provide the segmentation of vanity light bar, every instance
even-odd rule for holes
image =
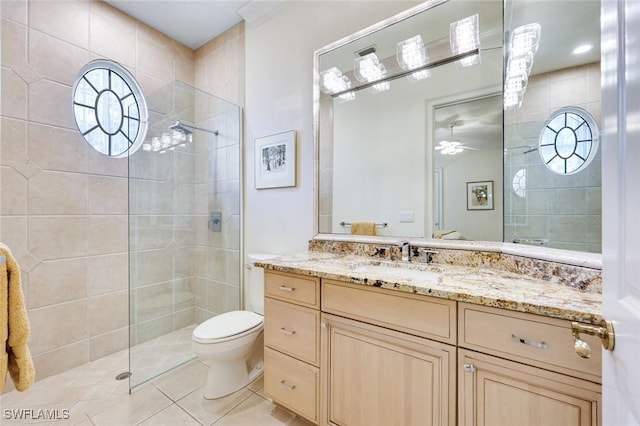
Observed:
[[[528,80],[528,76],[532,68],[534,55],[537,51],[539,45],[541,32],[541,26],[537,23],[531,23],[515,28],[511,35],[509,53],[509,57],[507,62],[503,102],[505,109],[514,109],[519,108],[522,103]]]
[[[475,50],[458,55],[453,55],[443,59],[431,62],[420,68],[413,70],[399,72],[385,77],[383,81],[389,81],[411,75],[421,71],[426,71],[450,63],[455,62],[470,56],[479,55],[479,49],[475,49]],[[365,83],[355,86],[342,92],[340,92],[330,95],[333,97],[340,97],[346,93],[368,88],[380,83],[378,80],[377,82]]]
[[[361,82],[368,83],[380,81],[387,75],[387,71],[384,65],[380,61],[375,53],[369,53],[369,54],[355,59],[354,73],[356,78]]]
[[[342,92],[350,88],[351,88],[351,82],[337,67],[333,67],[329,69],[320,73],[320,79],[319,83],[321,88],[325,93],[330,94],[334,94],[338,92]]]
[[[428,58],[427,52],[423,41],[421,35],[417,35],[398,43],[397,42],[396,53],[398,63],[403,70],[414,70],[427,64]]]
[[[526,73],[527,75],[530,73],[533,63],[533,53],[530,51],[528,51],[523,53],[517,54],[509,57],[507,65],[507,75],[516,75],[522,73]]]
[[[479,16],[477,13],[466,18],[450,23],[450,44],[451,50],[454,55],[465,53],[475,50],[479,50],[480,45],[479,30]],[[457,62],[464,67],[467,67],[481,62],[478,54],[477,56],[468,56]]]
[[[530,23],[532,24],[523,25],[514,29],[511,35],[511,40],[510,53],[515,54],[530,52],[535,55],[538,49],[541,35],[541,26],[537,23]]]
[[[396,51],[396,55],[399,66],[405,71],[418,69],[424,67],[427,63],[429,58],[423,41],[420,35],[415,36],[397,43]],[[412,73],[407,77],[412,81],[416,81],[423,80],[430,77],[430,71],[423,69]]]

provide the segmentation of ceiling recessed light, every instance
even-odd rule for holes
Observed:
[[[585,45],[581,45],[574,49],[572,53],[575,54],[580,54],[585,53],[591,50],[593,46],[590,44],[583,44]]]

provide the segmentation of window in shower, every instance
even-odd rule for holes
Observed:
[[[118,158],[133,154],[140,147],[146,135],[147,123],[147,106],[141,89],[133,76],[123,67],[115,62],[107,60],[96,60],[87,64],[81,69],[73,87],[73,109],[75,121],[82,135],[92,148],[105,155]]]

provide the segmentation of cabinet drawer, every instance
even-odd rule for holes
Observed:
[[[270,271],[265,271],[265,295],[274,298],[314,308],[319,308],[319,278],[301,276]]]
[[[315,310],[268,298],[265,298],[265,322],[264,326],[265,340],[265,345],[317,366],[319,359],[319,328],[320,312]]]
[[[592,357],[588,359],[579,357],[575,352],[570,321],[550,318],[537,315],[504,310],[476,305],[460,303],[458,308],[459,314],[459,346],[491,354],[574,376],[601,383],[601,344],[599,339],[593,336],[581,335],[582,339],[588,342],[593,351]]]
[[[317,424],[318,420],[318,405],[319,369],[269,348],[265,348],[264,359],[265,368],[264,373],[264,388],[265,394],[279,404]]]
[[[442,299],[403,293],[398,291],[379,289],[373,289],[368,287],[348,284],[343,282],[328,280],[322,280],[322,311],[343,316],[420,336],[429,338],[451,344],[456,344],[456,302]]]

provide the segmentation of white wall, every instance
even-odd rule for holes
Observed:
[[[337,183],[333,188],[333,217],[332,232],[337,233],[349,232],[349,228],[339,226],[340,221],[352,222],[366,220],[389,223],[388,228],[377,228],[377,233],[383,235],[408,236],[424,236],[424,212],[425,176],[431,176],[430,164],[425,157],[424,95],[411,95],[417,86],[402,80],[391,81],[392,90],[373,94],[368,90],[359,90],[356,101],[334,104],[334,123],[333,182]],[[414,222],[399,223],[398,211],[410,211],[414,213]]]
[[[501,150],[483,150],[479,151],[465,151],[459,155],[449,156],[438,155],[436,167],[442,167],[443,171],[442,180],[442,201],[443,205],[442,230],[458,230],[467,239],[485,241],[502,241],[503,227],[503,202],[502,198],[503,178],[503,154]],[[494,210],[467,210],[467,182],[482,181],[488,181],[493,180],[493,188]]]
[[[256,27],[246,26],[245,31],[245,134],[244,171],[245,253],[265,252],[286,253],[307,250],[307,241],[313,237],[314,209],[314,151],[312,127],[312,79],[313,51],[419,3],[399,1],[361,2],[291,2],[268,20]],[[298,131],[298,162],[297,187],[289,188],[254,190],[253,161],[254,138],[292,130]]]

